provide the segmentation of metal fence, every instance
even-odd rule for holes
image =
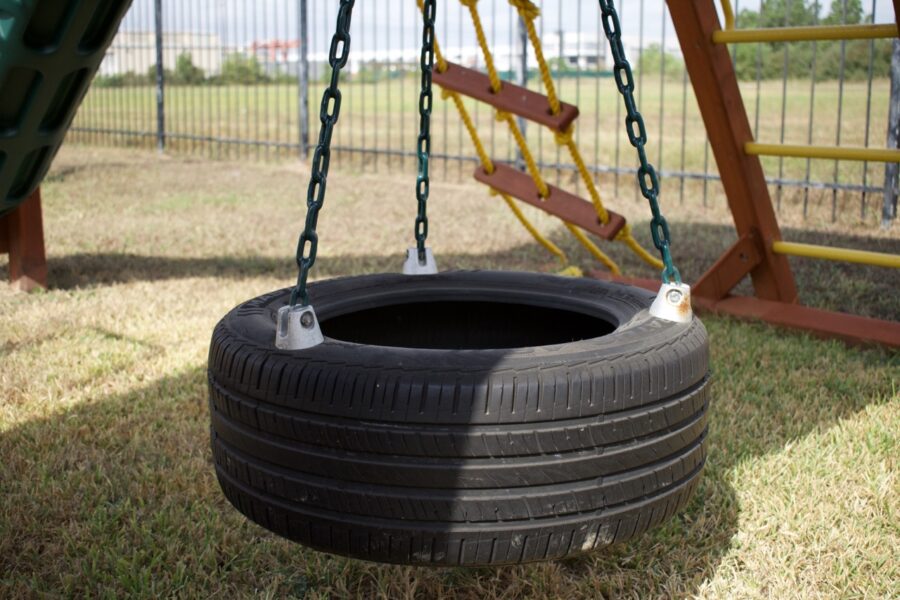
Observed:
[[[338,3],[322,0],[135,0],[75,120],[69,139],[82,143],[143,147],[222,158],[279,159],[305,157],[317,130],[319,101],[328,72],[327,55]],[[731,49],[755,138],[779,143],[883,146],[889,126],[891,43],[888,39],[852,41],[743,45]],[[350,163],[359,169],[383,172],[412,169],[417,125],[419,17],[414,0],[365,0],[356,3],[352,27],[352,48],[345,81],[341,117],[333,142],[335,164]],[[650,155],[660,169],[665,197],[696,200],[702,207],[718,201],[722,190],[664,0],[620,2],[626,48],[635,66],[638,100],[650,133]],[[632,160],[596,2],[540,1],[539,33],[562,98],[581,107],[575,136],[600,183],[614,194],[637,194]],[[881,164],[763,157],[763,163],[779,209],[785,203],[815,219],[855,218],[875,222],[884,198],[895,197],[896,171]],[[885,0],[865,0],[863,10],[849,0],[826,7],[808,0],[776,2],[737,0],[737,25],[893,21],[893,6]],[[516,13],[506,0],[483,0],[478,4],[500,73],[540,90],[541,83]],[[433,118],[435,175],[456,178],[469,177],[477,159],[452,105],[439,103]],[[458,2],[442,2],[438,12],[438,39],[448,59],[478,68],[484,65],[466,9]],[[557,179],[579,185],[550,133],[529,125],[525,133],[543,170]],[[466,102],[495,159],[516,162],[515,143],[487,106]]]

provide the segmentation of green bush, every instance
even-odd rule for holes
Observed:
[[[639,72],[642,68],[646,74],[659,74],[662,70],[667,78],[682,78],[684,70],[684,63],[682,58],[672,53],[665,52],[659,44],[654,43],[647,46],[639,56],[633,56],[634,61],[633,64],[635,72]]]
[[[190,53],[182,53],[177,58],[175,71],[173,75],[172,82],[176,84],[193,85],[200,84],[205,81],[205,72],[194,64]]]
[[[228,84],[238,84],[249,85],[268,81],[269,79],[256,56],[250,56],[238,53],[233,53],[226,58],[222,65],[221,82]]]
[[[140,75],[132,71],[129,71],[123,74],[118,74],[106,75],[98,74],[92,84],[98,87],[109,88],[129,87],[150,85],[155,79],[155,68],[152,77],[144,75]]]

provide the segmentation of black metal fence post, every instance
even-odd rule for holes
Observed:
[[[891,65],[891,82],[887,137],[887,148],[898,148],[898,141],[900,141],[900,40],[894,38],[893,43]],[[900,163],[885,163],[885,173],[884,196],[882,215],[882,228],[888,228],[896,218],[897,214],[898,184],[898,174],[900,174]]]
[[[298,9],[298,35],[299,39],[298,50],[298,99],[299,141],[301,157],[306,160],[309,156],[309,107],[308,102],[309,80],[308,43],[307,0],[299,0]]]
[[[515,74],[517,83],[523,87],[527,87],[528,75],[528,57],[529,39],[525,23],[521,16],[517,15],[516,18],[517,27],[516,32],[516,41],[517,59],[514,64]],[[520,149],[516,148],[516,163],[519,169],[525,170],[524,158]],[[527,136],[527,121],[521,117],[517,117],[517,122],[523,136]]]
[[[157,135],[157,149],[161,154],[165,148],[165,120],[164,97],[164,76],[163,51],[162,0],[154,0],[155,41],[156,79]]]

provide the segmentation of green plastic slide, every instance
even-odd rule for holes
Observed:
[[[46,173],[121,21],[132,0],[0,0],[0,215],[13,209],[33,192]]]

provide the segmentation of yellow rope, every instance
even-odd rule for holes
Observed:
[[[443,90],[441,95],[443,99],[451,98],[469,134],[485,172],[493,174],[494,168],[493,163],[486,151],[475,126],[459,94],[449,90]],[[568,258],[564,252],[551,241],[540,233],[537,229],[527,218],[512,198],[505,194],[500,193],[506,203],[518,220],[539,244],[555,256],[565,267],[568,263]],[[491,193],[499,193],[496,190],[491,189]]]
[[[539,169],[515,120],[509,112],[497,111],[497,120],[506,121],[514,137],[531,176],[542,198],[549,197],[549,188],[540,176]],[[566,227],[570,232],[588,251],[594,258],[603,264],[614,274],[621,274],[618,265],[575,225],[563,220]]]
[[[562,221],[571,233],[588,251],[594,258],[603,264],[614,274],[619,275],[621,271],[617,264],[578,228],[570,222]]]
[[[572,277],[583,277],[584,273],[580,267],[573,265],[571,265],[557,272],[557,275]]]
[[[487,71],[491,84],[492,91],[499,92],[502,86],[502,82],[496,70],[488,44],[486,36],[483,29],[477,7],[478,0],[460,0],[461,4],[468,8],[476,31],[476,35],[478,42],[485,57]]]
[[[515,119],[510,113],[497,110],[496,119],[501,122],[505,121],[516,142],[528,170],[542,198],[547,198],[550,192],[548,186],[541,176],[539,168]],[[477,0],[460,0],[461,4],[468,7],[485,62],[492,88],[495,92],[500,90],[502,82],[497,74],[492,54],[489,48],[477,8]],[[608,256],[579,229],[568,222],[563,221],[567,228],[595,259],[607,266],[613,273],[619,274],[620,270],[616,263]],[[533,19],[540,14],[538,8],[529,2],[518,7],[524,21],[531,24],[529,35],[534,35],[532,42],[539,41],[533,25]],[[550,74],[542,54],[539,63],[543,64],[549,78]],[[553,92],[557,108],[554,112],[559,113],[559,104]],[[539,45],[535,52],[541,52]],[[509,0],[515,4],[519,0]],[[553,79],[548,79],[551,86]],[[599,193],[596,199],[599,203]]]
[[[588,190],[599,219],[604,224],[608,222],[609,216],[603,204],[599,193],[576,144],[573,139],[574,126],[570,126],[566,132],[556,134],[556,142],[567,147],[585,185]],[[642,260],[655,268],[660,269],[664,267],[663,262],[651,254],[639,244],[632,234],[630,225],[626,224],[617,235],[615,239],[624,243]]]
[[[446,71],[448,66],[446,61],[443,56],[441,52],[436,38],[434,40],[434,47],[436,67],[437,72],[442,73]],[[424,10],[423,4],[423,0],[417,0],[418,3],[421,10]]]
[[[540,174],[539,168],[529,148],[525,139],[514,118],[510,113],[498,110],[496,113],[496,119],[502,122],[506,122],[517,144],[528,171],[532,178],[536,186],[541,197],[546,198],[550,196],[550,191],[546,183],[542,178]]]
[[[624,243],[641,259],[646,263],[661,271],[664,267],[663,261],[651,254],[644,248],[640,244],[632,235],[630,225],[626,223],[617,235],[615,239]]]
[[[606,224],[609,219],[609,215],[603,204],[599,193],[588,169],[573,138],[574,125],[570,125],[566,131],[561,133],[557,132],[555,135],[556,142],[567,147],[571,156],[588,191],[596,212],[601,223]]]
[[[540,15],[540,10],[529,0],[509,0],[510,5],[516,8],[526,27],[530,41],[533,46],[541,77],[552,113],[557,115],[561,109],[551,72],[544,56],[541,42],[533,22]],[[565,131],[555,133],[556,142],[567,147],[570,155],[590,196],[599,220],[604,224],[608,222],[609,216],[595,183],[574,140],[574,124]],[[630,227],[626,225],[616,236],[616,240],[623,242],[640,258],[655,268],[662,269],[663,265],[661,261],[653,256],[640,245],[631,233]]]
[[[576,266],[567,266],[568,258],[562,250],[539,232],[527,218],[511,197],[491,189],[491,194],[499,194],[516,217],[537,242],[560,260],[565,268],[558,274],[570,276],[582,276],[581,269]],[[442,90],[442,98],[452,100],[469,134],[483,167],[487,173],[492,173],[494,169],[493,163],[486,151],[475,126],[459,94],[449,90]],[[540,175],[539,170],[525,139],[514,118],[507,112],[497,111],[497,120],[506,121],[518,145],[532,177],[542,197],[549,196],[549,190]],[[460,0],[462,4],[468,7],[474,23],[478,40],[484,55],[492,89],[498,92],[503,83],[498,76],[476,6],[478,0]],[[597,260],[606,266],[615,274],[622,273],[616,263],[610,258],[578,228],[570,223],[563,221],[568,230],[588,251]],[[447,64],[435,39],[435,59],[438,72],[446,72]],[[538,9],[531,3],[529,7],[520,8],[520,15],[524,11],[531,14]],[[537,36],[533,26],[533,19],[539,13],[534,13],[533,17],[525,22],[531,22],[531,35]],[[423,0],[417,0],[418,8],[423,10]],[[595,207],[599,202],[599,194],[596,194]],[[583,178],[587,170],[584,166]],[[607,214],[603,222],[609,219]],[[542,63],[546,64],[541,55]],[[600,203],[600,209],[605,211]]]
[[[533,180],[542,198],[549,197],[549,189],[541,176],[536,162],[519,127],[511,114],[503,111],[497,111],[497,120],[506,121],[511,132],[516,141],[522,157]],[[566,227],[571,233],[587,250],[594,258],[606,266],[613,274],[621,274],[619,266],[578,228],[572,224],[563,220]]]
[[[459,94],[453,91],[444,89],[441,94],[442,99],[451,99],[455,106],[469,134],[484,169],[488,174],[493,173],[494,166],[478,134],[475,126]],[[512,212],[527,231],[531,234],[535,241],[558,259],[564,267],[563,271],[570,271],[574,267],[568,266],[568,257],[561,249],[550,240],[541,234],[537,229],[527,218],[512,198],[505,194],[500,194]],[[437,40],[435,39],[434,44],[436,67],[439,73],[447,70],[447,63],[440,50]],[[423,0],[417,0],[420,11],[424,9]],[[498,193],[492,189],[491,193]]]
[[[551,241],[540,233],[524,214],[519,207],[509,195],[491,189],[491,192],[499,194],[504,200],[518,220],[539,244],[556,257],[560,261],[564,268],[569,265],[568,258],[564,252]]]
[[[490,174],[494,172],[494,166],[478,134],[475,126],[459,94],[454,91],[443,89],[441,93],[442,99],[450,98],[453,102],[471,138],[477,154],[486,173]]]
[[[543,54],[541,42],[533,21],[540,15],[540,9],[529,0],[509,0],[510,4],[516,8],[526,27],[527,33],[534,49],[542,80],[546,91],[552,114],[557,115],[561,110],[561,105],[557,95],[551,73]]]

